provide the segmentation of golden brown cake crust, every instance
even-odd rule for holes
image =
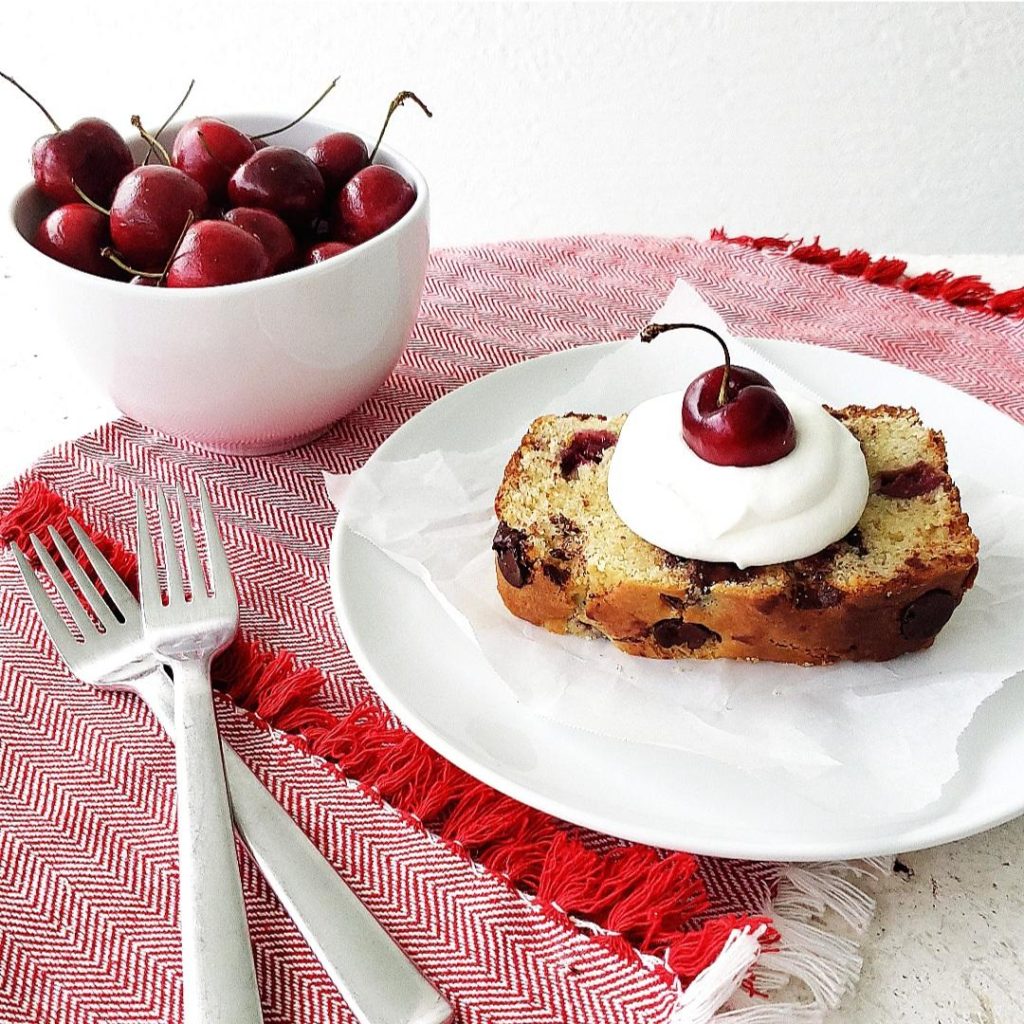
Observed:
[[[850,535],[809,560],[743,571],[734,566],[678,559],[636,537],[617,519],[606,497],[607,466],[623,417],[542,417],[534,422],[508,464],[494,505],[501,524],[495,539],[497,586],[505,605],[514,615],[555,632],[601,633],[630,654],[659,658],[730,658],[812,664],[849,660],[884,660],[930,646],[977,573],[977,542],[961,509],[958,491],[948,474],[942,435],[923,426],[914,410],[886,406],[870,409],[852,406],[832,411],[862,442],[872,480],[872,493],[860,524]]]

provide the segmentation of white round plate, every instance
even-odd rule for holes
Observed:
[[[519,705],[476,648],[419,580],[339,522],[331,552],[332,592],[342,631],[361,670],[390,708],[431,747],[472,775],[516,799],[579,825],[647,844],[714,856],[793,860],[843,859],[919,849],[971,835],[1024,813],[1024,790],[1019,783],[1019,765],[1024,762],[1024,686],[1006,685],[984,703],[959,741],[960,770],[939,799],[914,818],[865,820],[844,815],[842,806],[823,808],[802,800],[791,784],[769,769],[754,774],[696,754],[612,739],[546,721]],[[824,392],[839,379],[849,403],[872,405],[895,401],[917,407],[926,422],[943,427],[954,468],[967,462],[976,476],[1024,481],[1024,464],[1006,454],[1024,449],[1024,429],[984,403],[924,376],[862,356],[791,342],[746,340],[809,386]],[[380,447],[391,458],[411,458],[429,449],[452,446],[452,430],[492,443],[527,426],[522,403],[545,380],[580,381],[609,346],[596,345],[538,358],[495,373],[457,390],[415,416]]]

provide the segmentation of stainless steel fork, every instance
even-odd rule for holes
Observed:
[[[338,873],[227,743],[223,746],[233,816],[238,830],[270,885],[358,1019],[365,1024],[444,1024],[451,1019],[451,1009],[351,891]],[[134,596],[80,525],[72,519],[68,522],[91,570],[91,577],[55,530],[49,530],[54,547],[78,589],[77,594],[43,544],[33,535],[30,539],[44,572],[58,592],[81,636],[75,636],[19,548],[12,549],[29,593],[54,644],[71,672],[90,686],[132,691],[147,703],[170,738],[174,739],[173,689],[170,678],[153,657],[144,639],[140,609]],[[92,576],[99,580],[103,595],[92,581]]]
[[[167,501],[162,491],[157,492],[165,583],[162,594],[155,550],[149,530],[144,495],[138,494],[138,572],[144,633],[151,651],[173,672],[178,812],[180,925],[182,946],[183,1014],[185,1024],[261,1024],[262,1014],[233,834],[228,794],[214,709],[210,673],[211,659],[228,646],[238,629],[238,604],[232,576],[211,510],[205,487],[200,489],[209,586],[183,491],[178,489],[179,520],[189,587],[187,593]]]

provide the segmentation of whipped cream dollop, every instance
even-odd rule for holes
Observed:
[[[720,466],[704,461],[687,445],[681,434],[681,392],[667,393],[641,403],[628,415],[612,457],[608,481],[609,497],[617,514],[637,535],[677,556],[707,561],[732,562],[743,568],[809,557],[846,535],[859,521],[869,494],[869,478],[861,446],[851,432],[817,403],[797,393],[779,391],[793,416],[797,443],[791,453],[768,465],[749,467]]]

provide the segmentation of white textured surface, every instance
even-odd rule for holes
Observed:
[[[4,70],[23,78],[66,121],[95,112],[124,124],[134,111],[158,122],[196,74],[195,112],[232,108],[298,109],[335,73],[344,77],[322,116],[372,128],[397,88],[414,87],[438,112],[432,124],[410,109],[396,125],[392,142],[418,162],[432,184],[435,242],[447,244],[586,231],[640,231],[703,234],[715,224],[750,233],[820,233],[828,243],[885,250],[994,252],[1019,249],[1024,193],[1018,186],[1024,153],[1019,97],[1019,47],[1024,11],[1020,5],[533,6],[529,5],[395,6],[219,4],[218,11],[190,2],[167,7],[4,5],[0,17]],[[1024,823],[1023,819],[973,839],[904,857],[915,875],[895,874],[882,885],[860,988],[833,1020],[838,1024],[1017,1024],[1024,1019]],[[115,413],[84,381],[23,300],[5,247],[0,250],[0,479],[7,479],[53,442],[76,436]],[[27,148],[44,125],[14,92],[1,94],[0,195],[23,178]],[[979,273],[1003,289],[1024,284],[1024,259],[925,256],[911,266]]]

